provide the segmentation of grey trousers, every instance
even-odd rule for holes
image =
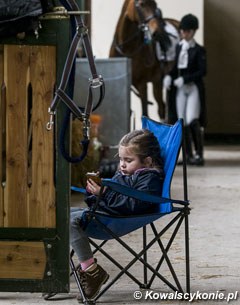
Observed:
[[[71,246],[77,255],[80,262],[83,262],[93,257],[93,255],[88,238],[84,231],[80,226],[80,221],[83,213],[85,209],[77,208],[71,208],[70,211],[70,242]]]

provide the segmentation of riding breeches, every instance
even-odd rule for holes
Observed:
[[[197,86],[193,83],[189,84],[185,84],[180,88],[177,89],[176,98],[176,106],[177,114],[178,118],[183,118],[184,120],[184,125],[190,125],[193,120],[195,119],[199,119],[200,113],[200,106],[201,108],[200,101],[199,92]]]

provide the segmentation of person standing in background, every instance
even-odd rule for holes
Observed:
[[[199,26],[199,23],[197,17],[191,14],[187,14],[181,19],[179,27],[181,39],[176,48],[176,53],[175,64],[172,70],[164,77],[163,84],[164,88],[168,90],[175,90],[175,103],[177,118],[183,118],[184,122],[185,140],[186,146],[187,164],[202,166],[204,165],[203,146],[203,135],[201,127],[205,127],[206,121],[205,90],[203,78],[206,74],[206,51],[204,47],[200,45],[194,40],[194,36]],[[194,147],[195,151],[193,154],[193,148]]]

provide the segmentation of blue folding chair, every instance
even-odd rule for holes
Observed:
[[[152,120],[146,117],[142,117],[142,127],[151,130],[157,138],[160,144],[164,166],[165,177],[163,187],[162,197],[154,196],[119,184],[110,179],[102,179],[102,186],[106,186],[118,192],[129,196],[156,204],[157,209],[155,213],[151,214],[128,216],[116,216],[108,215],[97,210],[97,206],[85,212],[85,231],[89,237],[91,245],[95,248],[94,253],[99,251],[114,264],[120,269],[119,273],[103,288],[94,300],[87,300],[82,290],[77,271],[78,267],[74,265],[73,259],[74,251],[72,250],[70,257],[70,265],[85,304],[93,304],[124,274],[131,278],[140,288],[150,288],[155,278],[158,278],[174,291],[183,293],[184,292],[177,275],[169,258],[168,253],[182,223],[185,223],[185,247],[186,281],[185,292],[190,292],[189,244],[188,216],[190,212],[187,191],[187,178],[185,152],[183,141],[183,124],[182,120],[178,120],[173,126],[160,123]],[[183,157],[183,200],[176,200],[171,198],[171,183],[181,146]],[[130,252],[133,257],[131,261],[124,267],[114,257],[110,256],[108,252],[103,249],[107,241],[113,239],[120,243],[124,248]],[[143,247],[139,253],[135,251],[120,237],[143,227]],[[147,260],[147,252],[157,242],[160,252],[158,264],[154,267]],[[139,280],[129,270],[139,260],[143,266],[143,279]],[[168,223],[159,232],[155,225],[156,221],[161,221],[162,216],[173,214]],[[172,282],[160,273],[160,268],[165,260],[170,272]],[[161,237],[171,229],[171,234],[166,245],[164,247]],[[153,237],[151,241],[147,241],[146,226],[148,226],[152,229]],[[102,241],[99,245],[94,239]],[[151,277],[147,276],[150,272]],[[73,186],[72,189],[77,190]]]

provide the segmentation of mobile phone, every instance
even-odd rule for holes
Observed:
[[[88,180],[89,178],[93,180],[93,181],[99,185],[101,184],[101,179],[98,174],[99,173],[92,172],[88,172],[87,171],[86,176]]]

